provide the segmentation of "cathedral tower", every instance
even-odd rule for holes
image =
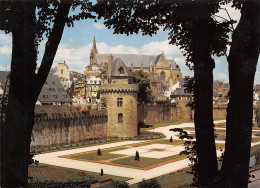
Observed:
[[[96,65],[97,63],[97,56],[95,56],[99,53],[98,52],[96,45],[95,37],[94,35],[94,39],[92,48],[90,54],[90,65]]]

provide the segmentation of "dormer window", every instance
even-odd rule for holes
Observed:
[[[118,69],[120,74],[124,74],[124,70],[122,66]]]

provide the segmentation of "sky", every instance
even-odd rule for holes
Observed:
[[[181,50],[176,46],[168,44],[168,31],[159,30],[156,35],[151,36],[144,36],[141,34],[126,35],[114,34],[112,29],[107,29],[103,24],[102,19],[96,23],[91,19],[74,22],[75,26],[71,28],[66,27],[63,34],[61,42],[58,49],[53,63],[53,67],[57,67],[57,63],[65,61],[71,70],[83,73],[85,68],[89,63],[89,58],[94,36],[95,36],[97,44],[98,53],[128,54],[135,54],[158,55],[163,52],[166,55],[167,59],[174,59],[178,65],[179,65],[184,76],[192,76],[194,72],[189,70],[185,64],[185,58],[182,54]],[[11,34],[6,34],[2,31],[0,31],[0,70],[10,69],[12,46],[12,38]],[[226,57],[214,57],[216,65],[214,72],[214,79],[217,80],[228,82],[228,69]],[[231,17],[232,18],[239,21],[240,16],[240,12],[234,9],[229,4],[226,7]],[[40,64],[44,50],[44,45],[46,41],[41,43],[39,50],[38,66]],[[255,84],[260,84],[260,69],[258,65],[255,80]],[[217,15],[228,18],[226,11],[222,11]]]

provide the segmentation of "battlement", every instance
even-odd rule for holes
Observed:
[[[119,91],[132,92],[136,92],[140,89],[139,88],[137,84],[114,84],[116,85],[112,84],[105,84],[103,85],[102,85],[100,89],[102,93],[103,92],[108,92]]]
[[[35,121],[46,120],[57,120],[68,119],[83,118],[87,118],[102,117],[107,117],[107,111],[105,110],[93,110],[89,111],[78,112],[56,113],[52,113],[54,112],[48,113],[44,112],[40,113],[36,113],[35,116]]]

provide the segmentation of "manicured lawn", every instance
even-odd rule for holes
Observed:
[[[183,140],[173,140],[173,142],[168,141],[171,139],[166,139],[156,142],[156,144],[166,144],[179,145],[184,144],[185,141]]]
[[[161,162],[168,161],[174,159],[180,158],[181,157],[185,155],[175,155],[167,157],[160,159],[150,158],[146,157],[142,157],[140,153],[140,161],[135,161],[135,156],[131,156],[126,158],[115,160],[112,162],[115,164],[119,164],[131,166],[136,167],[145,167],[156,164]]]
[[[109,151],[102,151],[102,155],[100,156],[97,155],[97,152],[89,153],[81,155],[76,155],[75,158],[77,158],[91,160],[99,161],[111,159],[123,156],[123,155],[109,153],[112,151],[107,152]]]
[[[193,123],[194,121],[192,120],[190,121],[166,121],[162,122],[152,123],[145,125],[148,127],[146,128],[141,128],[147,130],[154,129],[160,127],[162,127],[170,125],[176,125],[184,123]]]
[[[141,161],[134,161],[135,156],[130,156],[118,154],[114,154],[110,152],[112,152],[120,150],[128,149],[132,147],[135,148],[152,144],[158,144],[179,145],[183,144],[186,141],[180,140],[173,140],[173,142],[169,142],[169,139],[161,139],[159,140],[150,141],[142,143],[134,144],[133,144],[125,146],[106,149],[101,150],[102,154],[102,156],[97,156],[97,151],[93,151],[80,154],[75,154],[64,156],[63,157],[71,159],[86,160],[95,162],[100,163],[104,163],[112,165],[127,165],[134,168],[137,167],[144,168],[142,167],[147,167],[146,169],[156,167],[153,165],[159,165],[159,166],[165,163],[173,162],[175,160],[173,159],[179,160],[184,159],[182,158],[186,156],[180,156],[179,154],[167,157],[160,159],[151,158],[143,157],[142,156]]]
[[[115,180],[124,181],[131,179],[131,178],[122,177],[110,175],[107,175],[105,171],[103,176],[100,176],[100,173],[96,173],[87,171],[78,170],[70,168],[66,168],[50,165],[41,163],[38,165],[33,165],[29,166],[29,177],[33,177],[33,179],[47,179],[52,180],[56,179],[63,180],[73,178],[80,178],[85,179],[83,178],[93,176],[102,177],[102,179],[104,179],[111,178]]]
[[[190,187],[190,186],[192,183],[193,174],[186,173],[188,168],[184,168],[182,172],[179,172],[175,171],[171,173],[166,174],[161,176],[158,176],[157,179],[162,188],[179,188]],[[138,188],[138,184],[132,184],[134,185],[130,185],[130,188]]]

